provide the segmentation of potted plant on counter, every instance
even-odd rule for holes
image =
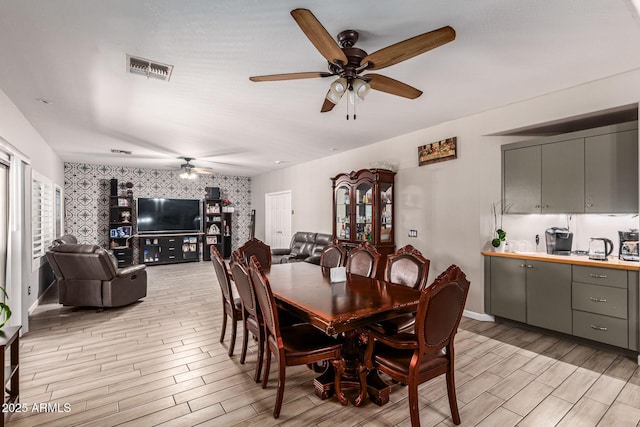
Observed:
[[[494,222],[494,236],[491,242],[492,247],[493,247],[495,252],[504,252],[505,248],[506,238],[506,233],[502,227],[502,218],[501,201],[492,203],[492,211]],[[498,213],[500,217],[498,223]]]

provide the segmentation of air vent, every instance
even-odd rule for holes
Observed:
[[[148,78],[153,78],[167,81],[169,80],[173,69],[172,65],[163,64],[142,58],[127,55],[127,66],[130,73],[146,76]]]

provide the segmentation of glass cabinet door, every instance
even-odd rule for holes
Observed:
[[[372,224],[372,204],[373,200],[372,187],[372,183],[362,183],[356,187],[356,236],[355,234],[356,241],[372,241],[373,237]]]
[[[380,197],[380,214],[381,216],[379,224],[380,224],[379,237],[381,243],[390,242],[393,236],[392,230],[393,220],[393,208],[392,204],[393,200],[393,184],[389,183],[382,183],[380,187],[381,192]]]
[[[349,240],[350,238],[350,194],[349,187],[345,186],[341,186],[336,189],[336,230],[337,238]]]

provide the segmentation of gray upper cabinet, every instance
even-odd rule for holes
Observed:
[[[631,130],[611,134],[606,134],[585,138],[585,166],[587,173],[585,177],[585,213],[638,213],[638,130]]]
[[[505,145],[502,149],[503,211],[507,213],[638,213],[638,137],[637,122],[625,123],[534,140]]]
[[[540,212],[541,204],[541,146],[533,146],[504,151],[503,154],[504,192],[503,199],[504,203],[503,210],[508,213],[523,213]]]
[[[580,138],[542,145],[541,178],[542,182],[541,189],[541,213],[549,213],[580,212],[584,210],[584,173],[585,169],[584,158],[584,139]]]

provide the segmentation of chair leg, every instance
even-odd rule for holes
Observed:
[[[262,389],[266,389],[268,381],[269,374],[271,361],[271,352],[269,347],[267,343],[265,343],[265,348],[264,352],[266,357],[265,356],[264,370],[265,368],[264,376],[262,382]]]
[[[408,396],[410,413],[411,425],[413,427],[419,427],[420,425],[419,411],[418,402],[418,396],[417,383],[410,380],[408,386]]]
[[[248,338],[249,332],[245,321],[243,321],[243,340],[241,354],[240,360],[240,364],[244,364],[245,363],[248,344]]]
[[[285,361],[281,358],[278,358],[279,371],[278,384],[277,395],[276,402],[273,414],[274,418],[278,418],[279,417],[283,399],[285,385],[286,375],[285,373],[286,369]]]
[[[455,386],[453,367],[453,363],[450,363],[450,367],[446,374],[446,379],[449,404],[452,416],[453,423],[458,426],[461,422],[457,404],[457,400]]]
[[[232,321],[231,342],[230,342],[228,355],[232,357],[234,349],[236,339],[237,329],[237,319],[234,317],[232,317]]]
[[[223,319],[221,333],[220,339],[220,343],[223,343],[225,334],[226,332],[227,320],[227,316],[226,312],[223,312]]]
[[[258,357],[255,374],[254,376],[254,380],[256,383],[260,382],[260,378],[264,359],[264,340],[262,337],[258,337]]]

